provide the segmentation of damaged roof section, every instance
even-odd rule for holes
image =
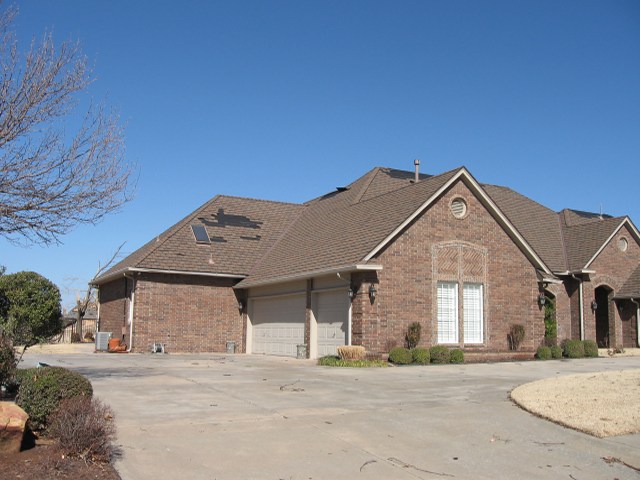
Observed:
[[[214,274],[226,274],[238,276],[246,276],[256,261],[262,257],[304,206],[295,204],[275,202],[228,196],[218,196],[213,199],[124,259],[94,281],[99,284],[133,269],[144,269],[185,273]]]

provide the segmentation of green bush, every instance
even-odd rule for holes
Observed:
[[[420,340],[421,334],[421,324],[418,322],[414,322],[409,325],[408,330],[406,337],[406,341],[408,349],[414,349],[418,344]]]
[[[430,352],[428,348],[416,347],[412,351],[413,362],[417,364],[424,365],[430,363]]]
[[[394,347],[389,353],[389,361],[395,364],[404,365],[412,363],[413,357],[411,351],[405,348],[401,347]]]
[[[13,376],[16,366],[16,361],[15,352],[11,340],[4,335],[0,334],[0,385],[8,386]],[[0,396],[2,395],[0,391]]]
[[[583,345],[584,353],[585,357],[593,358],[597,358],[598,356],[598,348],[596,342],[592,340],[585,340],[583,341]]]
[[[436,364],[446,364],[450,363],[451,357],[450,350],[444,346],[438,345],[430,348],[430,353],[431,363]]]
[[[550,347],[544,346],[539,346],[536,352],[536,358],[540,359],[541,360],[548,360],[552,358],[552,352]]]
[[[585,356],[584,345],[582,341],[578,340],[565,340],[563,343],[563,348],[564,356],[568,358],[582,358]]]
[[[79,396],[91,397],[93,393],[91,383],[84,376],[61,367],[45,367],[25,370],[21,373],[21,381],[16,402],[29,416],[29,424],[32,429],[39,430],[47,427],[49,418],[58,408],[61,401],[68,398]]]
[[[463,350],[459,349],[452,349],[450,352],[450,363],[455,364],[459,364],[464,363],[464,354]]]
[[[562,347],[555,345],[551,347],[550,346],[551,355],[553,359],[561,359],[563,356],[563,351]]]

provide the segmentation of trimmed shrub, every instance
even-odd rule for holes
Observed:
[[[551,355],[553,359],[561,359],[563,356],[563,351],[562,347],[555,345],[551,347],[550,346]]]
[[[541,360],[548,360],[552,358],[552,352],[550,347],[544,346],[539,346],[536,352],[536,358],[540,359]]]
[[[414,322],[409,325],[408,330],[406,337],[406,341],[408,349],[414,349],[419,343],[421,335],[421,324],[418,322]]]
[[[463,350],[459,349],[452,349],[450,352],[450,363],[455,364],[460,364],[464,363],[464,354]]]
[[[401,347],[394,347],[389,353],[389,361],[395,364],[404,365],[412,363],[413,357],[411,351],[405,348]]]
[[[510,349],[515,351],[519,349],[520,345],[525,337],[525,327],[520,324],[512,324],[508,336],[509,345]]]
[[[446,346],[437,345],[430,348],[430,353],[431,363],[436,364],[446,364],[450,363],[451,357],[450,351]]]
[[[430,352],[428,348],[424,348],[416,347],[412,351],[413,362],[417,364],[424,365],[430,363]]]
[[[343,360],[365,360],[366,349],[362,346],[338,346],[337,351],[339,358]]]
[[[569,340],[571,339],[563,341],[563,352],[565,357],[570,358],[583,358],[585,355],[583,342],[579,340]]]
[[[40,430],[47,427],[49,418],[58,408],[62,400],[73,397],[80,396],[92,397],[93,391],[91,384],[84,376],[61,367],[45,367],[25,370],[21,375],[21,381],[16,402],[29,416],[29,425],[34,430]]]
[[[51,417],[48,433],[58,439],[60,447],[65,455],[78,457],[84,460],[106,462],[110,461],[113,451],[113,442],[116,432],[113,409],[96,399],[85,396],[79,396],[62,400],[58,409]]]
[[[597,358],[598,356],[598,348],[596,342],[592,340],[585,340],[583,341],[583,345],[584,353],[585,357],[593,358]]]

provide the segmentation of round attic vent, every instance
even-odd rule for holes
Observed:
[[[467,205],[463,198],[457,198],[452,201],[450,208],[453,215],[457,218],[462,218],[466,215],[467,211]]]
[[[623,252],[627,251],[628,246],[628,242],[626,238],[622,237],[623,238],[620,238],[618,242],[618,246],[619,250]]]

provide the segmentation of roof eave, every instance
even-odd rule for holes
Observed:
[[[248,288],[271,285],[299,280],[304,280],[320,276],[335,274],[356,272],[357,271],[379,271],[383,269],[382,265],[376,264],[352,264],[343,266],[303,272],[297,274],[275,277],[257,281],[251,281],[250,278],[233,287],[236,288]]]
[[[236,279],[241,280],[247,277],[247,275],[238,274],[202,272],[164,269],[157,269],[134,267],[129,267],[125,269],[106,276],[91,280],[88,284],[98,286],[123,277],[127,276],[127,274],[138,273],[168,274],[207,277]]]

